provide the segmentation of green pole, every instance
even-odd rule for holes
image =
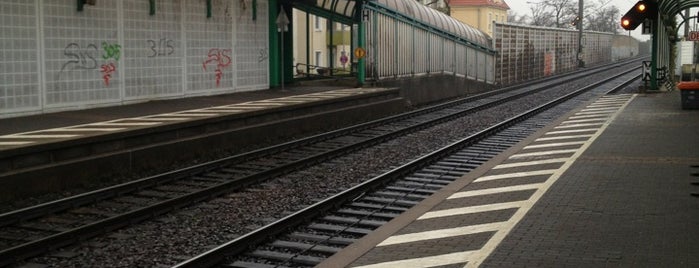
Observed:
[[[279,67],[281,63],[280,53],[279,34],[277,30],[276,17],[279,12],[279,7],[278,0],[270,0],[268,8],[269,10],[268,14],[269,34],[269,79],[270,87],[275,87],[280,85],[280,74]]]
[[[155,0],[149,0],[149,15],[155,15],[156,10],[155,5]]]
[[[293,81],[294,74],[293,65],[293,45],[294,41],[293,32],[293,24],[294,20],[293,13],[293,6],[290,4],[282,5],[287,15],[290,22],[288,26],[288,31],[282,33],[284,36],[284,41],[282,45],[285,52],[283,55],[284,57],[283,62],[284,82]]]
[[[212,16],[212,0],[207,0],[206,5],[206,16],[207,18],[211,18]]]
[[[305,65],[306,63],[305,75],[306,77],[310,77],[310,63],[311,65],[310,56],[311,45],[310,34],[310,27],[311,22],[310,17],[310,13],[306,12],[306,30],[305,34],[306,40],[305,39],[306,49],[306,60]]]
[[[653,23],[651,30],[651,38],[652,44],[651,53],[650,88],[650,90],[658,90],[657,77],[657,72],[658,50],[659,43],[658,40],[658,20],[650,22]]]
[[[365,35],[366,30],[365,19],[363,16],[363,9],[360,9],[360,18],[358,28],[358,47],[364,49],[366,52],[366,33]],[[365,57],[363,57],[358,60],[357,77],[358,86],[363,86],[365,82],[366,78],[366,74]]]

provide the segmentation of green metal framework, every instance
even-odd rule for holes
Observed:
[[[676,14],[682,16],[683,20],[687,20],[682,13],[686,9],[699,6],[699,0],[658,0],[658,10],[659,14],[658,19],[651,29],[652,39],[651,77],[650,89],[658,89],[658,74],[659,66],[664,66],[661,68],[669,68],[671,46],[674,46],[675,41],[678,40],[677,36],[677,29],[673,27]]]
[[[356,37],[352,42],[352,51],[357,47],[366,49],[367,35],[366,21],[370,19],[362,10],[368,9],[386,14],[396,20],[402,21],[452,40],[457,43],[466,45],[491,55],[497,52],[491,48],[491,40],[482,32],[474,28],[467,26],[444,14],[434,11],[411,0],[292,0],[271,0],[269,9],[270,19],[270,86],[280,86],[280,66],[283,62],[284,77],[293,77],[293,67],[292,58],[288,58],[292,53],[285,53],[284,61],[279,58],[282,47],[287,51],[292,49],[292,37],[289,32],[284,35],[284,44],[279,44],[280,39],[274,23],[281,6],[290,11],[292,7],[305,12],[326,18],[331,21],[353,26],[351,36]],[[359,84],[363,84],[366,77],[365,58],[356,60],[357,64],[356,75]],[[350,61],[355,63],[355,58]]]

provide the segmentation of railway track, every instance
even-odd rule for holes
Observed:
[[[147,219],[151,218],[188,205],[317,163],[455,118],[537,92],[567,81],[616,67],[616,65],[606,69],[584,72],[572,77],[554,79],[534,87],[515,90],[509,89],[480,95],[348,128],[204,164],[64,199],[0,215],[0,265],[5,265],[64,246]]]
[[[630,74],[633,70],[573,92],[466,138],[374,178],[306,208],[175,266],[179,268],[190,267],[245,267],[250,268],[283,267],[313,267],[348,245],[386,223],[455,180],[542,128],[573,107],[565,107],[564,103],[578,95],[596,88],[605,83],[615,83],[616,85],[606,90],[605,94],[610,94],[637,79],[638,75]]]

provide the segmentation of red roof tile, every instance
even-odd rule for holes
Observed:
[[[452,7],[459,6],[488,6],[505,9],[508,10],[510,9],[508,5],[506,4],[504,0],[450,0],[449,3]]]

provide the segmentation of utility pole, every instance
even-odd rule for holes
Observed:
[[[578,36],[578,67],[584,67],[585,64],[583,60],[583,46],[582,42],[583,36],[583,9],[584,3],[583,5],[583,0],[579,0],[579,4],[578,17],[580,20],[578,24],[578,31],[579,29]]]

